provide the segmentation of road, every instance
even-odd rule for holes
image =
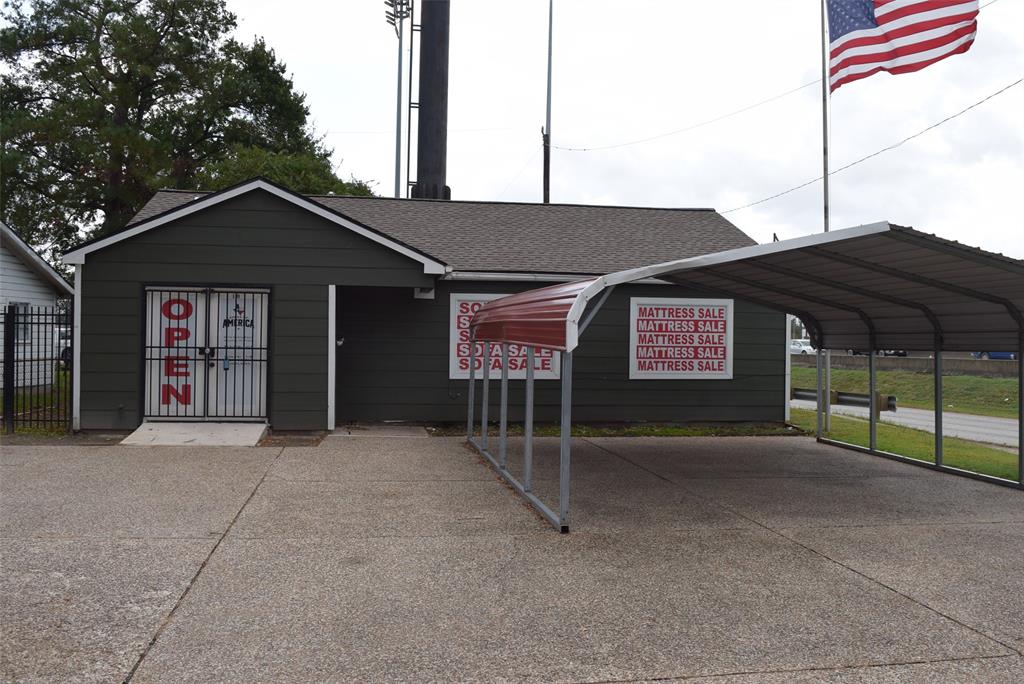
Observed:
[[[943,431],[945,436],[958,437],[973,441],[1012,447],[1018,447],[1018,424],[1017,420],[948,412],[943,412]],[[881,421],[927,431],[934,432],[934,411],[901,407],[894,413],[884,411],[881,415]],[[868,419],[868,409],[860,407],[833,405],[833,413]],[[791,407],[814,410],[816,402],[804,400],[791,400]]]

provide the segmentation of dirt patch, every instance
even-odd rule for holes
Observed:
[[[268,430],[267,432],[257,445],[257,447],[305,447],[318,446],[326,436],[326,432],[322,431],[281,431],[277,432]]]
[[[119,444],[131,432],[80,432],[76,433],[62,432],[51,432],[43,430],[34,430],[30,431],[22,431],[9,435],[0,435],[0,445],[7,446],[106,446]]]

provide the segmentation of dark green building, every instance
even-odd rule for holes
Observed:
[[[275,429],[323,429],[345,421],[464,421],[468,351],[464,328],[475,305],[495,296],[650,264],[752,245],[753,241],[713,210],[443,201],[300,195],[259,178],[217,193],[160,191],[123,231],[82,245],[64,256],[76,269],[75,419],[80,429],[133,429],[146,420],[265,420]],[[716,296],[651,281],[617,289],[587,331],[587,343],[576,356],[574,419],[582,421],[782,421],[786,402],[786,328],[784,315],[741,301],[731,302],[727,336],[699,341],[686,337],[686,321],[647,322],[659,336],[636,339],[632,300],[700,303]],[[727,355],[728,373],[704,376],[681,373],[630,379],[631,345],[677,371],[691,354]],[[540,353],[537,392],[537,420],[557,419],[558,383],[542,381],[558,374],[557,355]],[[513,372],[511,406],[520,406],[519,385]]]

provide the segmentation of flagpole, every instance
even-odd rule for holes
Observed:
[[[820,10],[821,18],[820,37],[822,46],[821,57],[822,81],[821,79],[822,103],[823,166],[823,227],[825,233],[829,232],[830,226],[829,159],[829,123],[828,110],[830,89],[829,84],[829,46],[826,10],[827,0],[821,0],[821,6]],[[826,349],[824,353],[824,383],[823,402],[824,423],[823,428],[827,433],[830,429],[831,393],[830,373],[831,367],[830,350]]]

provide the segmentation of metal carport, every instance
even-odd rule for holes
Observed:
[[[487,435],[489,379],[488,363],[482,364],[482,410],[479,438],[475,428],[475,364],[471,364],[467,425],[468,439],[497,468],[498,472],[558,529],[568,532],[573,351],[594,315],[615,286],[652,278],[700,292],[742,300],[802,318],[818,351],[818,440],[1024,490],[1024,419],[1019,419],[1018,478],[1016,482],[948,467],[942,462],[942,352],[995,349],[1024,351],[1024,262],[884,222],[658,264],[526,292],[495,300],[481,307],[471,322],[472,338],[484,346],[484,358],[490,358],[491,344],[500,344],[506,358],[510,343],[528,347],[525,419],[524,474],[522,483],[509,473],[507,449],[508,368],[503,363],[498,455],[491,454]],[[882,349],[934,350],[935,390],[935,464],[878,451],[874,405],[876,380],[875,351]],[[870,444],[867,448],[822,439],[822,349],[852,349],[869,352]],[[532,493],[533,349],[538,347],[562,351],[560,495],[557,514]],[[1024,414],[1024,361],[1018,361],[1018,401]]]

